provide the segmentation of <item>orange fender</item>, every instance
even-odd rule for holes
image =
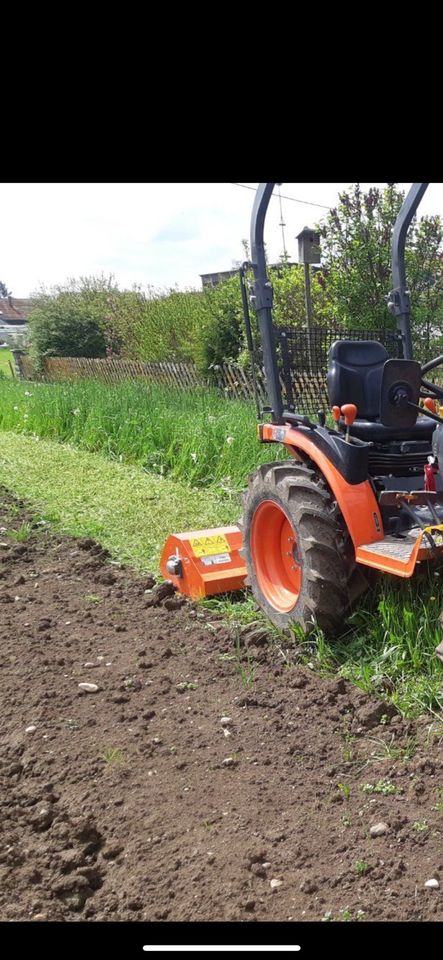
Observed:
[[[369,480],[356,484],[349,484],[333,464],[305,434],[289,426],[284,427],[271,424],[262,424],[261,435],[263,441],[275,441],[282,442],[292,457],[298,458],[297,450],[303,451],[318,467],[332,491],[342,514],[355,548],[361,545],[382,540],[384,536],[383,525],[378,503]]]

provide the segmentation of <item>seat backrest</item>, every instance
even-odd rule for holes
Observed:
[[[328,366],[327,383],[329,398],[331,406],[336,405],[341,406],[346,403],[355,403],[358,409],[358,419],[375,420],[380,414],[380,391],[384,365],[389,356],[387,351],[383,345],[375,341],[350,341],[342,340],[333,342],[328,354]]]

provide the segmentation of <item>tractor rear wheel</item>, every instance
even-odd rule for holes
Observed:
[[[349,585],[353,565],[349,536],[340,519],[340,513],[321,474],[298,462],[284,461],[261,466],[258,471],[250,476],[243,504],[243,553],[247,567],[247,581],[259,606],[275,626],[284,629],[298,623],[306,633],[316,624],[329,633],[334,633],[339,628],[350,600]]]

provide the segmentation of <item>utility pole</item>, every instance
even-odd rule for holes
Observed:
[[[285,240],[285,235],[284,228],[286,224],[283,219],[282,203],[281,198],[280,188],[279,186],[278,191],[280,210],[280,221],[279,225],[282,230],[283,252],[283,259],[285,263],[287,261],[288,257]]]

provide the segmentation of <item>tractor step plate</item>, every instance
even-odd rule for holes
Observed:
[[[362,551],[367,551],[380,556],[389,557],[406,563],[409,559],[415,545],[415,541],[408,538],[403,540],[396,538],[386,537],[385,539],[371,544],[364,544],[358,549]]]
[[[362,564],[403,577],[409,577],[413,574],[417,560],[429,560],[435,556],[435,550],[433,551],[424,531],[417,527],[412,529],[402,538],[395,537],[389,535],[378,541],[373,543],[364,544],[356,548],[356,561]],[[443,556],[443,544],[442,525],[429,527],[429,529],[439,555]]]

